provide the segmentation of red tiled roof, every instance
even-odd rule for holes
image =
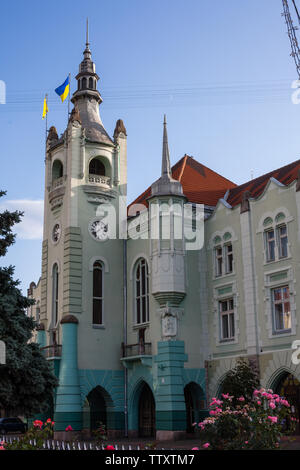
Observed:
[[[288,185],[297,179],[298,171],[300,168],[300,160],[296,161],[278,169],[270,172],[234,188],[230,190],[227,201],[231,206],[235,206],[241,203],[242,199],[242,196],[245,191],[249,191],[252,198],[256,198],[262,194],[270,178],[273,177],[284,185]]]
[[[190,156],[186,155],[176,163],[171,169],[173,178],[181,182],[183,188],[183,192],[189,202],[193,202],[210,206],[215,206],[220,198],[224,197],[227,190],[229,190],[227,201],[231,206],[235,206],[241,203],[243,192],[249,191],[253,199],[262,194],[270,178],[272,177],[287,186],[297,178],[300,167],[300,159],[285,166],[254,179],[239,186],[198,162]],[[134,204],[143,204],[148,207],[147,198],[151,196],[151,185],[137,198],[131,203],[129,207]]]
[[[173,178],[181,182],[184,194],[190,202],[212,206],[215,206],[218,200],[224,196],[227,190],[236,187],[235,183],[234,183],[198,162],[190,156],[186,155],[173,166],[171,170]],[[129,207],[134,204],[142,204],[148,206],[147,199],[151,194],[151,187],[150,187],[131,203]]]

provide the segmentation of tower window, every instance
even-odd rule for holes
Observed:
[[[103,163],[97,158],[93,158],[95,159],[92,159],[89,165],[89,174],[93,174],[98,175],[105,176],[105,167]]]
[[[83,77],[81,84],[82,82],[82,87],[83,91],[85,89],[87,89],[87,78],[85,77]]]
[[[94,88],[93,83],[93,79],[91,76],[89,79],[89,88],[92,89]]]
[[[63,165],[61,161],[57,159],[53,162],[52,171],[52,181],[56,180],[57,179],[62,177],[63,175]]]
[[[93,325],[103,325],[103,266],[100,261],[96,261],[93,266]]]
[[[149,280],[148,265],[145,259],[141,258],[138,262],[136,266],[135,275],[135,297],[136,323],[138,324],[145,323],[149,321]]]

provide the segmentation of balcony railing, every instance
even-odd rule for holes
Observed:
[[[110,186],[111,180],[111,178],[106,176],[90,174],[89,175],[88,179],[89,183]]]
[[[62,351],[62,345],[54,344],[56,345],[51,345],[41,348],[41,349],[44,354],[46,358],[61,357]]]
[[[51,190],[52,192],[55,189],[64,185],[64,178],[63,176],[58,178],[57,178],[52,181]]]
[[[151,355],[152,353],[152,343],[145,343],[141,344],[133,344],[124,346],[124,344],[122,344],[122,353],[123,357],[129,357],[138,356]]]

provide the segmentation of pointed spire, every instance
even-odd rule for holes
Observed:
[[[89,34],[88,25],[88,17],[86,20],[86,45],[88,48],[89,44],[89,36],[88,32]]]
[[[162,177],[166,175],[169,178],[171,178],[170,160],[168,142],[167,128],[166,115],[164,115],[164,120],[163,127],[164,125],[163,132],[163,138],[162,159],[162,171],[161,175]]]
[[[89,38],[89,30],[88,17],[86,20],[86,45],[83,55],[84,53],[84,59],[92,60],[91,59],[91,51],[89,45],[90,47]]]
[[[168,141],[166,115],[164,115],[163,132],[162,160],[162,165],[161,176],[156,182],[152,184],[151,189],[151,196],[162,195],[183,195],[181,183],[177,180],[173,179],[171,171],[169,150]]]

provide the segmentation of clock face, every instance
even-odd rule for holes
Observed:
[[[57,243],[59,239],[61,234],[61,228],[59,224],[55,224],[53,228],[52,235],[53,242]]]
[[[108,237],[108,228],[107,224],[106,224],[100,220],[94,220],[90,225],[90,232],[91,234],[95,239],[103,241],[107,239]]]

